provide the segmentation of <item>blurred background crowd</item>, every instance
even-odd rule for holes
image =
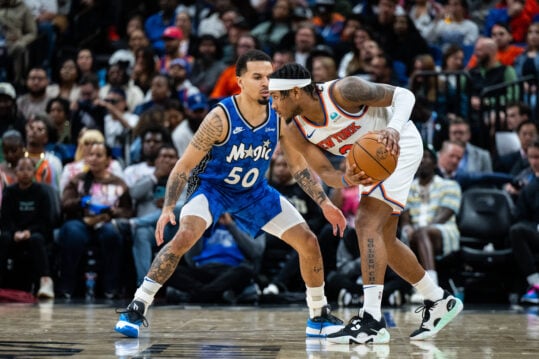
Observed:
[[[161,209],[168,175],[204,117],[220,99],[240,92],[235,77],[235,58],[251,49],[261,49],[272,57],[275,69],[291,61],[307,66],[315,83],[351,76],[411,89],[417,97],[412,117],[424,140],[425,153],[400,223],[399,238],[409,244],[431,276],[470,301],[518,301],[539,304],[539,148],[537,104],[539,65],[539,3],[535,0],[163,0],[0,0],[0,206],[0,288],[20,288],[43,298],[123,298],[141,282],[156,251],[153,233]],[[288,245],[266,234],[253,240],[240,230],[230,216],[225,214],[214,232],[207,233],[184,259],[161,293],[169,302],[247,303],[304,301],[297,255]],[[360,304],[362,287],[358,246],[353,224],[358,204],[358,188],[326,189],[350,220],[344,239],[335,238],[315,203],[295,183],[279,150],[273,157],[267,180],[294,204],[318,236],[324,259],[328,298],[343,306]],[[384,302],[396,306],[422,300],[389,269]],[[175,228],[167,228],[167,240],[173,236]],[[515,266],[517,275],[508,273],[507,266]],[[339,159],[333,159],[336,167],[344,165]],[[183,196],[175,208],[180,212]]]

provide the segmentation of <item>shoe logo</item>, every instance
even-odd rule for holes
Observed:
[[[452,299],[447,303],[447,310],[450,311],[454,308],[456,304],[456,300]]]
[[[244,130],[244,128],[242,127],[236,127],[235,129],[234,127],[233,134],[237,134],[243,132]]]
[[[313,136],[316,130],[313,130],[309,135],[308,133],[306,137],[309,139]]]
[[[132,309],[136,311],[140,310],[139,309],[137,304],[135,303],[133,303]]]

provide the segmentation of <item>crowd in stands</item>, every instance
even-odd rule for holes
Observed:
[[[507,235],[507,245],[520,260],[517,291],[526,302],[539,303],[539,142],[537,102],[539,69],[539,3],[535,0],[414,0],[178,0],[111,2],[100,0],[0,0],[0,286],[19,286],[43,298],[68,298],[84,296],[85,272],[90,255],[97,264],[97,297],[122,298],[142,281],[157,250],[153,233],[162,206],[167,177],[210,109],[223,98],[240,93],[235,74],[235,59],[250,49],[260,49],[272,56],[275,69],[290,61],[306,65],[316,83],[351,76],[411,89],[417,97],[412,117],[424,140],[425,152],[401,220],[399,235],[415,252],[429,274],[438,281],[437,258],[459,250],[458,212],[463,192],[475,187],[504,190],[515,204],[514,226]],[[229,215],[222,216],[214,232],[207,233],[181,263],[163,294],[172,302],[224,302],[294,300],[293,292],[303,292],[297,254],[286,244],[266,234],[253,239],[239,229]],[[360,259],[353,224],[359,202],[357,189],[326,189],[350,221],[344,240],[335,239],[314,202],[295,184],[282,154],[276,152],[267,178],[300,212],[320,239],[329,298],[344,306],[360,302],[361,284]],[[385,302],[397,306],[416,293],[392,272],[386,288]],[[164,236],[170,241],[175,229],[169,225]],[[177,214],[183,205],[184,196],[177,202]],[[345,165],[338,159],[333,159],[336,167]]]

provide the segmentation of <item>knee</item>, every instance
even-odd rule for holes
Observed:
[[[171,243],[171,247],[174,252],[182,254],[188,251],[196,242],[200,237],[197,233],[190,229],[180,229],[176,234],[170,243]]]
[[[306,231],[304,235],[304,238],[300,241],[301,245],[299,249],[298,248],[298,253],[303,254],[301,255],[318,256],[320,255],[320,249],[318,240],[314,233],[310,231]]]

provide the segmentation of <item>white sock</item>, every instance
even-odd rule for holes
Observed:
[[[324,293],[324,282],[322,286],[316,287],[310,287],[306,286],[306,299],[309,310],[310,319],[321,315],[322,309],[327,303],[327,299]]]
[[[413,285],[422,296],[426,299],[433,301],[439,300],[439,299],[443,298],[443,293],[444,295],[443,289],[436,284],[434,282],[429,275],[425,271],[425,274],[421,280]]]
[[[529,284],[529,285],[534,286],[539,286],[539,273],[535,272],[537,273],[530,274],[532,275],[527,276],[527,280]]]
[[[427,270],[426,272],[431,278],[434,283],[434,284],[438,285],[439,284],[438,279],[437,271],[435,270]]]
[[[140,286],[135,293],[134,298],[136,300],[142,301],[145,305],[145,315],[148,309],[148,308],[152,303],[155,295],[161,287],[162,285],[146,276],[143,282]]]
[[[363,311],[368,313],[377,321],[381,320],[381,308],[384,285],[380,285],[371,284],[367,285],[363,285],[364,297]]]

